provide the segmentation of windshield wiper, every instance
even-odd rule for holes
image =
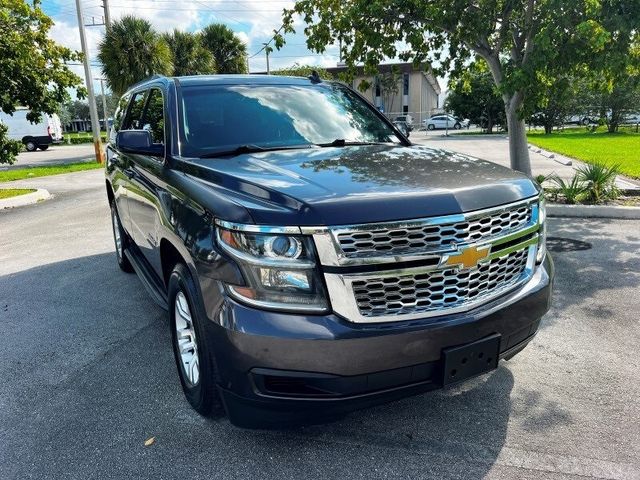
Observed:
[[[307,144],[283,146],[263,146],[251,144],[245,144],[234,148],[233,149],[216,151],[201,155],[200,158],[215,158],[219,157],[232,156],[249,153],[253,153],[269,151],[287,150],[298,149],[311,148],[313,144]]]
[[[316,144],[316,146],[323,147],[338,147],[349,146],[370,145],[382,145],[386,143],[382,142],[375,142],[351,141],[347,141],[344,139],[336,139],[331,142]]]

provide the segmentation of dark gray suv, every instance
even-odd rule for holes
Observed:
[[[545,249],[545,210],[538,184],[522,174],[472,157],[413,145],[381,113],[348,86],[317,79],[264,76],[211,76],[176,78],[155,77],[134,86],[121,99],[107,151],[106,182],[118,262],[123,271],[135,271],[155,301],[168,311],[177,369],[187,400],[204,415],[223,405],[233,424],[253,427],[324,421],[352,410],[437,388],[495,369],[500,359],[509,359],[530,342],[550,304],[553,264]]]

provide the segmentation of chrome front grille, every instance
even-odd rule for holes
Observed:
[[[462,214],[406,221],[331,227],[302,227],[302,233],[312,234],[321,264],[326,268],[324,276],[333,311],[352,322],[363,323],[398,321],[440,316],[467,311],[507,293],[526,283],[534,274],[539,225],[539,210],[538,197],[511,204]]]
[[[351,284],[359,312],[364,317],[394,316],[436,311],[444,315],[448,310],[479,303],[506,291],[518,283],[526,272],[529,248],[524,248],[494,259],[472,270],[460,270],[453,268],[416,274],[371,277],[360,280],[354,280]]]
[[[387,256],[412,255],[447,249],[453,244],[476,243],[512,233],[531,223],[533,204],[521,204],[511,209],[494,211],[476,216],[461,216],[458,221],[449,217],[411,222],[396,222],[383,225],[366,225],[345,229],[335,228],[334,234],[343,255],[348,258],[375,256]]]

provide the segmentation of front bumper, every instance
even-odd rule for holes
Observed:
[[[528,283],[519,289],[468,312],[429,319],[379,324],[354,324],[335,315],[301,315],[258,310],[238,303],[226,297],[212,305],[204,304],[209,317],[208,336],[212,342],[220,378],[219,388],[232,424],[242,426],[277,427],[289,423],[321,422],[350,411],[437,388],[442,385],[441,360],[443,349],[472,342],[494,334],[500,334],[500,358],[509,358],[519,352],[535,336],[541,317],[549,310],[553,277],[553,263],[549,255]]]

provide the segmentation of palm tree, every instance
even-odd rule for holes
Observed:
[[[173,33],[169,33],[163,34],[163,38],[169,46],[172,52],[173,60],[173,75],[178,76],[216,73],[214,58],[210,51],[203,46],[198,35],[188,32],[184,32],[174,29]]]
[[[117,95],[121,95],[133,84],[153,74],[171,75],[173,68],[171,51],[165,40],[154,30],[148,21],[132,16],[126,16],[111,24],[99,46],[98,58],[102,65],[102,73],[106,77],[109,88]]]
[[[202,30],[201,37],[202,43],[205,48],[211,52],[215,60],[218,73],[247,73],[247,47],[237,35],[224,24],[210,24]]]

